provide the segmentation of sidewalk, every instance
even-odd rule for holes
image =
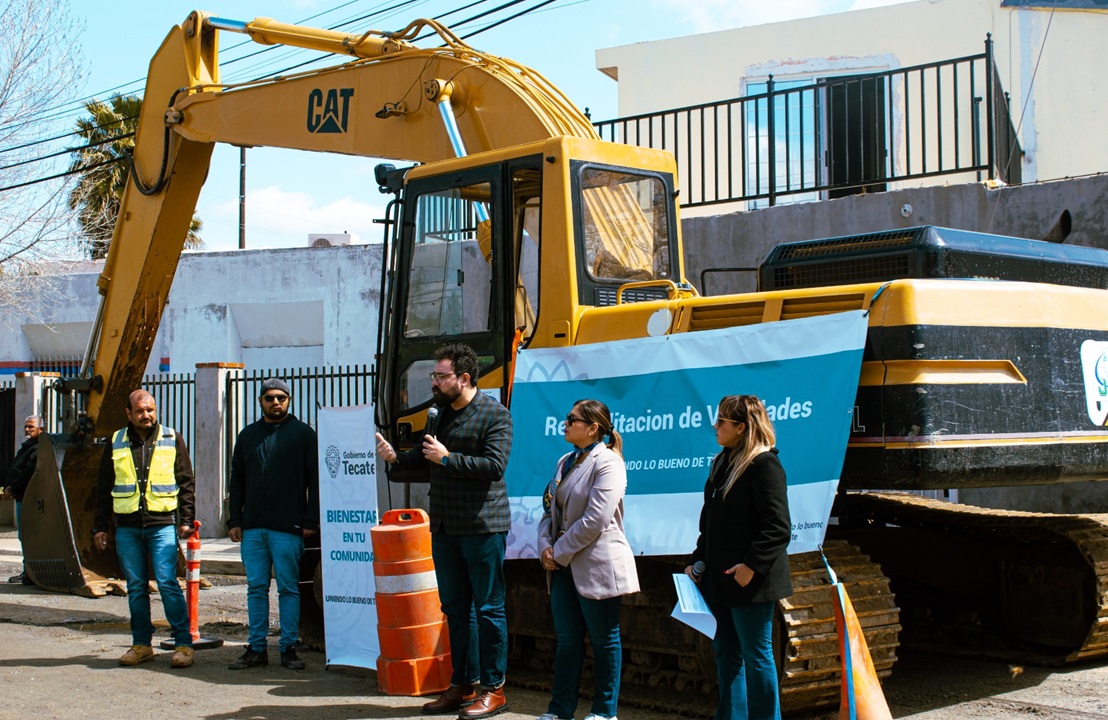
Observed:
[[[243,568],[238,544],[234,543],[228,538],[202,540],[201,557],[201,574],[222,575],[245,575]],[[0,532],[0,559],[6,562],[22,562],[22,550],[14,528],[3,528]],[[184,552],[184,540],[181,545]]]

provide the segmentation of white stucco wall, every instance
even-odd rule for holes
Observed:
[[[1018,138],[1026,154],[1023,171],[1024,183],[1108,171],[1108,140],[1099,130],[1108,112],[1108,78],[1105,73],[1102,46],[1108,35],[1108,13],[1093,11],[1055,11],[1000,8],[1000,0],[922,0],[910,3],[597,50],[596,67],[619,81],[619,116],[624,117],[743,96],[747,81],[762,82],[772,72],[776,81],[810,77],[814,74],[846,74],[883,71],[982,53],[987,32],[992,34],[1000,82],[1011,97],[1015,124],[1023,116]]]
[[[192,372],[199,362],[244,362],[248,369],[372,363],[376,342],[382,245],[376,244],[338,247],[191,253],[182,257],[147,370],[157,373],[164,357],[171,372]],[[0,371],[24,370],[33,358],[46,354],[76,356],[83,352],[97,307],[96,272],[59,275],[42,281],[45,286],[32,293],[31,315],[0,308]]]

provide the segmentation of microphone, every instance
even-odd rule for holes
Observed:
[[[427,421],[425,429],[425,434],[435,437],[440,410],[437,405],[432,405],[428,408],[427,415]]]
[[[692,576],[694,580],[698,580],[702,575],[706,569],[706,565],[703,561],[697,560],[694,564],[691,571]]]

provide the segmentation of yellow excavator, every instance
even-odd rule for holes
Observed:
[[[412,446],[424,426],[431,393],[426,380],[435,347],[450,339],[468,342],[482,359],[482,387],[510,406],[511,368],[517,349],[573,346],[660,333],[672,335],[854,310],[869,310],[869,330],[842,490],[899,490],[1060,482],[1108,473],[1108,428],[1086,403],[1086,356],[1108,346],[1105,252],[927,228],[780,246],[764,265],[758,294],[702,298],[684,275],[674,158],[669,153],[600,141],[586,117],[533,69],[475,50],[435,21],[418,20],[398,32],[337,33],[261,20],[238,22],[193,13],[170,33],[151,62],[130,177],[100,284],[102,299],[81,378],[68,384],[88,396],[83,436],[103,437],[122,424],[125,397],[141,380],[215,142],[300,149],[420,162],[411,168],[377,167],[380,190],[394,195],[386,214],[387,271],[382,286],[376,401],[379,427],[397,447]],[[843,491],[835,530],[897,569],[897,599],[881,569],[851,543],[830,538],[824,550],[851,592],[879,675],[888,675],[895,661],[903,597],[920,598],[912,611],[939,621],[964,606],[977,614],[969,629],[939,622],[939,631],[961,640],[969,632],[1011,637],[1056,661],[1107,654],[1108,551],[1103,517],[1036,518],[953,508],[910,497]],[[639,557],[643,591],[628,601],[625,622],[627,698],[672,708],[675,696],[694,705],[713,681],[709,644],[666,618],[675,601],[669,577],[677,559]],[[115,573],[114,560],[92,550],[89,536],[98,447],[73,443],[60,466],[39,471],[44,522],[27,539],[30,573],[40,585],[70,590]],[[776,635],[784,708],[794,710],[838,703],[839,665],[830,592],[818,556],[793,557],[795,594],[779,606]],[[352,56],[336,67],[235,85],[220,83],[217,40],[222,32],[245,33],[259,43],[295,46]],[[509,616],[517,664],[541,667],[552,658],[552,630],[533,609],[547,607],[541,574],[535,561],[509,561]],[[414,39],[429,30],[437,47],[417,48]],[[962,581],[971,583],[971,605],[961,604]],[[1049,605],[1054,597],[1068,596],[1060,612]]]

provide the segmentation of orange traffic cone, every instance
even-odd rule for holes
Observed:
[[[842,662],[840,720],[893,720],[885,699],[858,619],[846,590],[824,557],[824,562],[832,582],[831,590],[835,598],[834,609]]]
[[[189,629],[192,637],[194,649],[208,649],[221,647],[224,643],[223,639],[215,637],[202,637],[199,632],[198,620],[199,616],[198,606],[200,583],[201,542],[199,537],[200,521],[194,521],[193,532],[187,540],[186,549],[186,589],[185,593],[189,622]],[[176,644],[173,638],[161,641],[160,646],[164,649],[173,649]]]

